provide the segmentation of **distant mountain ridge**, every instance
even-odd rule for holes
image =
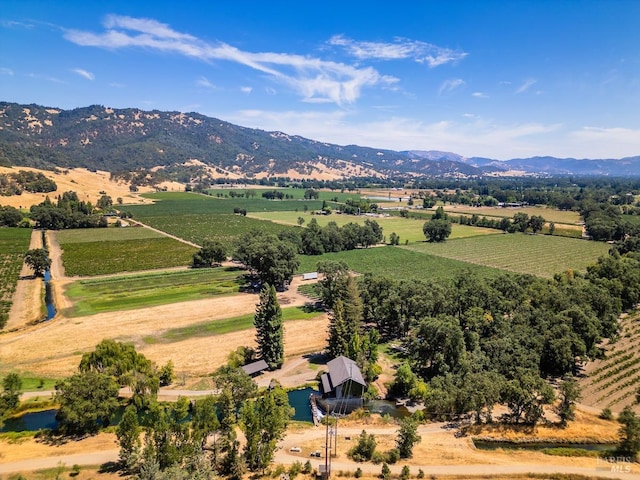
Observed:
[[[221,174],[251,178],[258,175],[312,178],[320,172],[332,171],[334,175],[346,178],[362,176],[378,177],[453,176],[462,177],[492,175],[511,170],[519,170],[533,174],[616,175],[640,175],[640,157],[605,160],[582,160],[541,157],[503,161],[480,158],[467,158],[450,152],[432,151],[397,151],[352,145],[342,146],[313,140],[276,131],[271,132],[234,125],[225,121],[195,113],[148,111],[133,108],[115,109],[97,105],[69,110],[33,105],[0,102],[0,164],[49,168],[68,168],[79,167],[114,172],[199,163]]]

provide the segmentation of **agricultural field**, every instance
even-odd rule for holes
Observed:
[[[278,200],[268,200],[259,196],[252,198],[222,198],[195,193],[161,193],[142,195],[146,199],[151,200],[155,203],[148,205],[135,205],[123,207],[123,210],[133,213],[134,218],[144,221],[146,217],[165,216],[175,216],[205,214],[233,214],[235,207],[246,209],[248,213],[259,211],[304,211],[305,204],[308,210],[319,210],[322,206],[323,200],[304,200],[300,199]],[[286,192],[294,192],[297,190],[291,189]]]
[[[583,403],[600,408],[609,408],[615,412],[621,411],[624,406],[634,404],[637,400],[636,393],[640,383],[640,353],[637,348],[640,337],[640,312],[637,311],[622,319],[620,337],[606,346],[604,359],[588,363],[584,370],[585,376],[581,377],[580,382],[582,389]]]
[[[415,252],[423,253],[524,274],[529,274],[547,278],[567,270],[585,271],[587,266],[595,263],[597,258],[608,253],[610,246],[604,243],[547,235],[531,235],[516,233],[512,234],[491,235],[471,238],[451,239],[441,243],[427,243],[413,244],[403,247]]]
[[[490,278],[504,273],[497,269],[447,258],[432,255],[410,250],[402,247],[385,246],[331,253],[315,256],[300,256],[301,263],[298,270],[300,273],[316,271],[318,262],[328,260],[346,262],[350,269],[361,274],[370,273],[395,279],[416,280],[448,280],[458,275],[470,272],[482,278]]]
[[[277,190],[289,195],[294,200],[304,200],[305,188],[288,188],[272,187],[270,188],[253,188],[247,189],[237,188],[223,189],[213,188],[208,190],[209,195],[219,198],[222,194],[226,198],[232,198],[233,195],[243,195],[246,197],[247,191],[252,198],[258,200],[262,200],[262,193],[270,191]],[[318,196],[317,200],[331,202],[331,201],[344,202],[348,199],[357,199],[361,198],[361,194],[355,191],[351,192],[324,190],[316,189]]]
[[[113,228],[103,229],[84,229],[60,231],[55,233],[57,241],[63,250],[63,259],[66,274],[70,276],[88,276],[164,268],[189,265],[195,248],[148,229],[131,227],[123,228]]]
[[[23,263],[23,257],[29,248],[32,229],[6,228],[0,228],[0,329],[6,324],[10,308],[11,308],[13,295],[15,291]]]
[[[248,214],[250,217],[290,225],[297,225],[298,218],[304,218],[303,226],[307,225],[314,218],[320,226],[324,226],[330,222],[334,222],[341,227],[348,223],[364,224],[364,220],[375,220],[383,229],[383,233],[386,238],[393,232],[400,236],[400,243],[411,242],[422,242],[426,240],[423,231],[424,219],[406,218],[395,216],[387,216],[373,217],[349,215],[313,215],[309,212],[257,212]],[[493,229],[453,224],[451,238],[462,238],[480,235],[487,235],[500,234],[501,232]]]
[[[517,208],[489,207],[474,207],[459,205],[455,206],[445,205],[443,207],[446,212],[454,214],[462,214],[471,215],[475,214],[481,217],[512,218],[515,213],[524,213],[530,216],[541,216],[548,222],[553,222],[557,224],[579,225],[582,221],[578,212],[562,210],[544,207],[534,207],[536,206]]]
[[[229,268],[203,269],[153,273],[90,279],[77,281],[68,286],[65,292],[74,305],[65,315],[73,317],[91,315],[99,313],[134,309],[187,301],[237,293],[245,282],[240,269],[230,267]]]
[[[214,320],[171,329],[156,335],[145,336],[142,341],[146,344],[167,343],[180,342],[191,338],[202,337],[206,337],[225,334],[254,328],[254,314],[248,314],[243,316]],[[290,307],[286,308],[282,308],[282,314],[283,322],[314,319],[322,315],[323,312],[305,307]]]

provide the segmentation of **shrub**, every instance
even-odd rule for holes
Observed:
[[[313,469],[312,465],[310,461],[311,460],[307,460],[303,468],[302,473],[307,474],[311,473]]]
[[[385,479],[383,480],[387,480],[390,478],[391,474],[390,468],[389,467],[387,463],[383,463],[381,471],[381,478]]]
[[[610,408],[607,407],[602,410],[599,416],[599,418],[606,420],[613,420],[613,414]]]
[[[350,449],[348,453],[349,457],[358,462],[362,462],[371,460],[374,454],[376,446],[375,438],[373,434],[367,434],[365,430],[363,430],[359,437],[357,445]]]
[[[355,472],[354,475],[355,478],[361,478],[363,474],[362,468],[358,467]]]
[[[290,467],[288,473],[291,479],[295,479],[296,476],[303,471],[303,467],[301,463],[302,462],[296,461]]]
[[[418,470],[417,478],[420,479],[424,478],[425,475],[423,470],[421,469]]]
[[[395,448],[390,450],[389,450],[386,455],[386,463],[393,464],[397,463],[397,460],[398,462],[400,458],[400,454],[399,449]]]
[[[409,480],[410,476],[410,470],[408,466],[406,465],[404,465],[401,471],[400,478],[402,480]]]

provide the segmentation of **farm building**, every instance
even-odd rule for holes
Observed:
[[[243,366],[242,370],[250,376],[254,377],[258,375],[263,371],[269,368],[267,363],[263,360],[258,360],[260,361],[253,362]]]
[[[338,413],[348,413],[354,409],[362,407],[363,401],[363,395],[367,387],[366,383],[358,366],[353,360],[343,356],[340,356],[328,362],[329,373],[324,373],[321,377],[322,397],[319,401],[320,405],[326,410]]]

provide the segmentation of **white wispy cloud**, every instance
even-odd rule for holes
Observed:
[[[78,68],[76,68],[72,70],[72,71],[88,80],[92,81],[95,79],[95,75],[92,73],[84,69]]]
[[[25,77],[37,79],[41,79],[54,83],[64,84],[65,82],[55,77],[50,76],[41,74],[32,73],[28,73]]]
[[[369,59],[384,60],[410,59],[419,63],[425,63],[432,67],[458,62],[466,57],[468,53],[454,50],[424,42],[397,37],[391,42],[356,41],[343,35],[335,35],[328,40],[329,45],[342,47],[352,56],[361,60]]]
[[[516,94],[520,94],[526,91],[538,81],[535,79],[527,79],[515,92]]]
[[[244,86],[240,88],[240,91],[246,94],[250,94],[253,90],[253,88],[249,86]]]
[[[355,102],[359,97],[364,87],[394,84],[398,79],[382,75],[372,67],[361,67],[295,54],[268,52],[254,52],[244,51],[223,42],[208,42],[191,35],[173,30],[169,25],[150,19],[113,15],[109,15],[104,22],[105,31],[98,33],[71,29],[65,30],[64,37],[77,45],[111,49],[131,48],[135,47],[173,53],[205,61],[214,60],[222,60],[238,63],[260,72],[293,89],[307,102],[331,102],[341,105]]]
[[[207,88],[212,89],[216,89],[215,85],[210,82],[206,77],[202,76],[200,76],[196,81],[196,85]]]
[[[635,129],[620,127],[600,127],[586,126],[579,129],[571,131],[568,137],[571,144],[582,149],[588,149],[589,153],[589,158],[615,158],[640,155],[640,129]]]
[[[13,76],[14,74],[13,70],[12,70],[8,68],[0,68],[0,75],[4,75]]]
[[[465,81],[459,78],[454,79],[450,79],[443,82],[439,89],[438,93],[441,94],[450,92],[461,86],[465,85]]]
[[[473,97],[478,98],[482,98],[484,99],[489,98],[489,95],[486,94],[482,92],[473,92],[472,95]]]

